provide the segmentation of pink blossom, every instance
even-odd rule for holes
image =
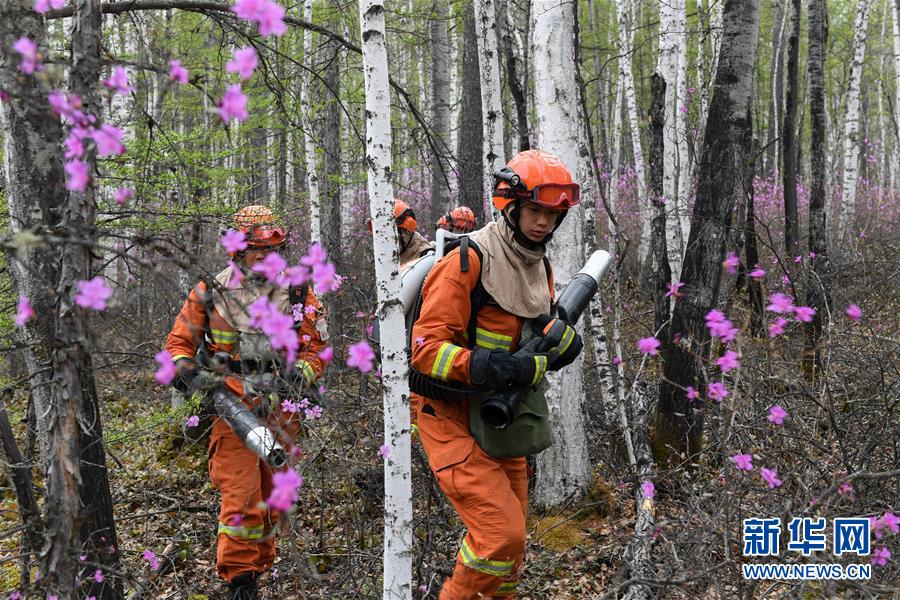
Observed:
[[[326,262],[327,256],[324,248],[319,243],[315,243],[310,246],[306,255],[300,259],[301,264],[311,267]]]
[[[64,141],[66,147],[66,151],[63,158],[70,159],[82,157],[85,151],[84,144],[84,140],[91,136],[91,132],[87,129],[77,126],[72,128]]]
[[[162,350],[155,355],[154,358],[159,365],[159,367],[155,374],[156,381],[162,385],[169,385],[174,380],[176,373],[176,367],[173,361],[172,356],[168,351]]]
[[[769,410],[767,420],[774,424],[779,425],[783,425],[784,420],[789,414],[779,405],[773,405]]]
[[[891,512],[886,511],[881,519],[882,523],[889,528],[892,532],[896,533],[900,533],[900,517],[898,517]]]
[[[134,90],[129,81],[126,69],[122,65],[117,65],[113,67],[112,73],[109,78],[103,81],[104,86],[118,94],[127,96]]]
[[[620,356],[616,356],[612,359],[612,363],[617,366],[623,364],[623,360]]]
[[[23,36],[16,40],[13,46],[14,50],[21,55],[21,61],[18,67],[20,71],[28,75],[33,74],[35,70],[41,71],[44,67],[40,62],[40,56],[38,50],[37,44],[30,39]]]
[[[795,318],[799,321],[803,322],[808,323],[812,322],[816,311],[814,308],[804,306],[794,307],[794,312]]]
[[[802,256],[799,256],[799,255],[794,258],[794,263],[801,263],[802,261]]]
[[[75,300],[77,305],[99,311],[105,310],[107,306],[107,301],[112,294],[112,290],[108,286],[103,277],[97,276],[89,280],[77,281],[78,291]]]
[[[311,420],[316,419],[321,417],[323,413],[323,410],[321,406],[312,406],[314,407],[304,409],[307,420]]]
[[[720,311],[716,309],[711,309],[705,317],[707,326],[708,328],[711,323],[720,323],[726,321],[726,316]]]
[[[737,469],[742,470],[748,471],[752,471],[754,468],[752,464],[752,458],[753,458],[751,454],[737,454],[730,457],[730,460],[734,462]]]
[[[642,493],[642,497],[652,499],[655,493],[655,487],[652,481],[647,481],[642,482],[641,487]]]
[[[309,278],[309,271],[305,266],[297,265],[286,268],[282,274],[282,281],[281,285],[285,287],[292,286],[299,286],[306,282]]]
[[[313,266],[312,277],[316,290],[322,292],[337,291],[339,284],[336,278],[335,269],[334,265],[330,263],[320,263]]]
[[[118,188],[114,194],[114,198],[115,202],[119,205],[123,205],[134,196],[134,191],[128,188]]]
[[[417,347],[420,347],[424,345],[425,340],[424,336],[417,336],[414,341]]]
[[[387,458],[387,457],[390,453],[391,449],[389,445],[388,444],[384,444],[379,448],[378,452],[378,456],[382,458]]]
[[[238,73],[242,81],[250,79],[258,64],[258,60],[256,50],[251,46],[246,48],[234,48],[232,60],[227,63],[226,70],[229,73]]]
[[[793,300],[791,297],[781,293],[774,293],[769,298],[770,304],[765,308],[770,311],[779,314],[789,314],[794,311]]]
[[[333,359],[333,348],[330,346],[328,346],[319,352],[318,356],[322,362],[327,363],[331,362]]]
[[[760,473],[763,479],[767,482],[770,489],[773,489],[782,485],[783,481],[777,478],[777,470],[773,469],[768,469],[764,467],[760,469]]]
[[[892,555],[890,550],[886,547],[882,547],[873,551],[871,559],[871,563],[876,566],[886,566],[887,562],[891,559]]]
[[[347,360],[347,366],[358,368],[361,372],[366,373],[373,369],[374,352],[369,344],[364,341],[360,341],[351,345],[348,349],[349,356]]]
[[[232,229],[228,229],[219,240],[227,252],[232,255],[238,252],[245,250],[248,246],[245,235],[242,231]]]
[[[143,552],[142,558],[149,563],[150,568],[155,571],[159,570],[160,566],[158,558],[152,550],[148,549]]]
[[[748,275],[752,278],[757,279],[762,278],[766,275],[766,271],[761,268],[757,266],[757,267],[750,271]]]
[[[317,309],[315,305],[311,304],[307,305],[303,308],[303,312],[307,315],[309,315],[317,312]]]
[[[20,296],[18,300],[17,311],[14,321],[15,327],[21,327],[35,316],[35,312],[30,304],[28,297],[24,296]]]
[[[240,84],[233,84],[227,88],[218,106],[218,111],[221,118],[226,123],[234,118],[241,122],[247,119],[248,115],[247,105],[248,101],[246,96],[243,93]]]
[[[105,580],[102,569],[98,569],[95,571],[94,575],[94,579],[97,583],[101,583]]]
[[[186,424],[187,428],[193,428],[198,426],[200,420],[198,415],[192,415],[187,419]]]
[[[256,22],[259,28],[259,33],[263,36],[274,35],[279,36],[286,32],[286,25],[283,20],[285,13],[284,9],[276,3],[265,0],[238,0],[232,8],[233,12],[240,18]]]
[[[189,79],[189,75],[187,69],[181,65],[180,60],[174,59],[169,61],[170,66],[169,79],[180,85],[184,85],[188,83]]]
[[[727,372],[733,369],[739,368],[740,364],[739,361],[739,357],[737,353],[729,350],[721,357],[716,360],[715,364],[720,368],[723,373]]]
[[[279,274],[286,268],[287,264],[285,260],[276,252],[272,252],[266,255],[264,259],[254,264],[251,270],[265,276],[267,280],[274,283],[278,281]]]
[[[656,337],[646,337],[638,340],[637,345],[639,352],[646,355],[657,355],[657,351],[661,343]]]
[[[66,185],[66,189],[72,191],[84,192],[90,180],[89,167],[88,163],[78,160],[72,160],[64,164],[64,169],[67,176]]]
[[[854,489],[853,485],[848,482],[840,484],[838,491],[839,495],[845,496],[852,496]]]
[[[124,153],[126,149],[124,144],[121,142],[124,132],[118,128],[107,124],[102,124],[99,129],[94,129],[91,135],[96,145],[98,154],[101,157],[113,155],[120,155]]]
[[[290,510],[291,506],[298,500],[298,491],[304,482],[302,476],[293,469],[290,468],[284,471],[277,472],[272,475],[272,490],[269,497],[266,502],[270,508],[276,510],[284,512]]]
[[[690,403],[699,397],[699,392],[692,386],[688,386],[686,389],[686,396],[689,402]]]
[[[286,412],[295,413],[299,410],[299,406],[296,403],[289,399],[284,399],[281,404],[282,412]]]
[[[681,297],[682,294],[678,290],[686,284],[680,281],[674,284],[668,283],[666,286],[668,291],[663,295],[666,297]]]
[[[707,387],[707,391],[709,398],[715,401],[720,402],[730,394],[722,382],[710,382]]]
[[[240,287],[245,276],[239,266],[232,261],[228,261],[228,265],[231,269],[230,276],[225,286],[230,289],[236,289]]]
[[[36,0],[34,6],[34,10],[39,13],[42,14],[48,13],[50,9],[58,10],[64,7],[65,0]]]
[[[862,309],[858,305],[854,304],[851,304],[846,308],[845,313],[847,317],[854,321],[858,321],[861,317],[863,313]]]
[[[786,319],[779,317],[773,322],[768,325],[769,338],[773,338],[783,334],[784,332],[784,327],[788,322]]]
[[[737,272],[737,268],[740,264],[740,259],[734,252],[730,251],[727,256],[723,263],[723,264],[728,272],[733,274]]]

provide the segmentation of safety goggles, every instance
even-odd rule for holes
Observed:
[[[276,246],[283,244],[286,240],[286,231],[282,226],[264,225],[257,225],[252,228],[246,236],[247,241],[252,245]]]
[[[576,183],[561,184],[553,183],[538,184],[529,191],[518,175],[507,167],[495,173],[498,184],[494,195],[512,199],[525,199],[548,208],[562,210],[570,209],[580,203],[580,186]],[[501,182],[505,182],[507,186],[500,185]]]

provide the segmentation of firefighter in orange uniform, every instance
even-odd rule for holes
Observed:
[[[417,222],[414,213],[408,204],[396,198],[393,205],[399,240],[399,263],[401,272],[408,265],[434,248],[434,244],[425,239],[417,230]]]
[[[567,344],[537,355],[534,344],[519,345],[526,321],[550,312],[553,297],[552,272],[545,256],[546,245],[570,208],[578,203],[580,189],[560,160],[551,153],[531,149],[515,156],[495,176],[494,206],[502,213],[502,221],[492,222],[471,237],[481,252],[468,247],[468,268],[463,270],[459,247],[435,264],[424,284],[420,316],[413,326],[412,365],[415,375],[437,384],[462,384],[473,390],[502,390],[539,384],[546,370],[556,370],[572,362],[581,350],[581,338],[572,330],[566,334]],[[439,484],[468,529],[457,556],[454,572],[441,588],[441,600],[515,597],[526,540],[528,475],[525,456],[497,459],[487,454],[470,432],[469,402],[481,402],[470,395],[443,399],[415,393],[419,436]],[[489,297],[470,321],[474,292],[480,284]]]
[[[307,309],[295,327],[301,341],[294,369],[283,376],[293,378],[298,385],[312,386],[324,370],[324,364],[317,354],[326,347],[327,330],[322,306],[311,289],[302,287],[306,292],[302,299],[291,294],[303,294],[270,283],[251,271],[252,266],[285,245],[286,230],[277,224],[271,209],[255,205],[243,208],[234,216],[235,228],[244,234],[248,247],[233,257],[240,274],[230,266],[217,275],[215,289],[209,294],[205,282],[200,282],[186,300],[167,338],[166,348],[175,360],[179,375],[176,381],[183,384],[190,379],[198,350],[205,345],[210,354],[223,351],[247,365],[246,356],[260,344],[271,350],[265,337],[251,326],[246,308],[264,294],[286,314],[294,314],[291,306],[301,300]],[[217,572],[228,583],[232,599],[257,599],[256,579],[271,567],[275,558],[274,529],[281,517],[277,511],[266,509],[264,503],[272,490],[272,469],[246,447],[223,419],[215,418],[210,437],[208,466],[212,484],[222,493],[218,525]],[[263,405],[263,398],[245,396],[241,375],[226,377],[227,387],[258,414],[266,415],[266,424],[284,444],[292,444],[300,427],[299,417],[278,407]]]
[[[471,208],[465,206],[461,206],[451,210],[446,214],[441,216],[436,225],[437,228],[447,230],[453,233],[464,234],[470,233],[475,230],[476,224],[476,220],[475,215]]]

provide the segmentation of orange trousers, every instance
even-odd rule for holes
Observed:
[[[274,530],[280,519],[280,512],[268,510],[264,504],[272,489],[272,469],[248,449],[223,419],[215,418],[210,438],[208,466],[211,481],[221,494],[217,541],[217,573],[229,583],[238,574],[246,572],[260,574],[272,567],[275,557],[275,539]],[[267,422],[271,429],[280,433],[279,437],[294,439],[299,428],[297,417],[287,420],[291,413],[271,415]]]
[[[420,397],[417,401],[417,419],[420,438],[440,487],[454,506],[467,529],[458,554],[453,575],[445,581],[440,594],[440,600],[459,600],[497,598],[511,598],[515,596],[526,542],[526,527],[528,480],[527,465],[524,457],[499,460],[486,455],[470,434],[468,426],[468,409],[465,403],[453,404]]]

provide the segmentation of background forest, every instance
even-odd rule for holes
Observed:
[[[889,597],[896,594],[900,484],[898,219],[900,212],[900,0],[580,0],[565,5],[551,0],[411,0],[383,4],[390,84],[390,184],[431,240],[436,220],[454,206],[471,206],[482,224],[490,220],[489,175],[520,149],[541,148],[559,154],[583,185],[582,205],[558,233],[549,251],[563,286],[594,248],[609,249],[615,264],[584,322],[585,357],[551,382],[557,444],[536,458],[522,598],[651,598]],[[387,314],[374,267],[379,234],[397,241],[383,205],[369,206],[374,165],[364,72],[367,43],[359,4],[330,0],[281,3],[285,18],[247,20],[237,5],[211,0],[0,0],[0,91],[3,147],[0,345],[5,361],[0,389],[4,473],[0,478],[0,590],[11,597],[206,598],[222,593],[214,570],[217,497],[206,476],[208,420],[198,418],[198,403],[156,382],[158,353],[185,297],[199,279],[219,272],[229,259],[219,241],[235,210],[250,203],[271,206],[292,229],[286,259],[297,261],[319,242],[339,277],[319,280],[334,355],[322,384],[321,409],[307,410],[302,435],[300,499],[279,537],[279,561],[265,585],[265,598],[433,598],[450,572],[463,527],[439,489],[415,440],[411,450],[411,581],[385,584],[397,554],[384,563],[385,487],[405,466],[385,423],[404,411],[402,393],[347,349],[370,338],[375,316]],[[746,581],[740,575],[742,519],[765,516],[870,517],[873,553],[863,557],[781,551],[779,562],[861,562],[874,566],[867,581]]]

